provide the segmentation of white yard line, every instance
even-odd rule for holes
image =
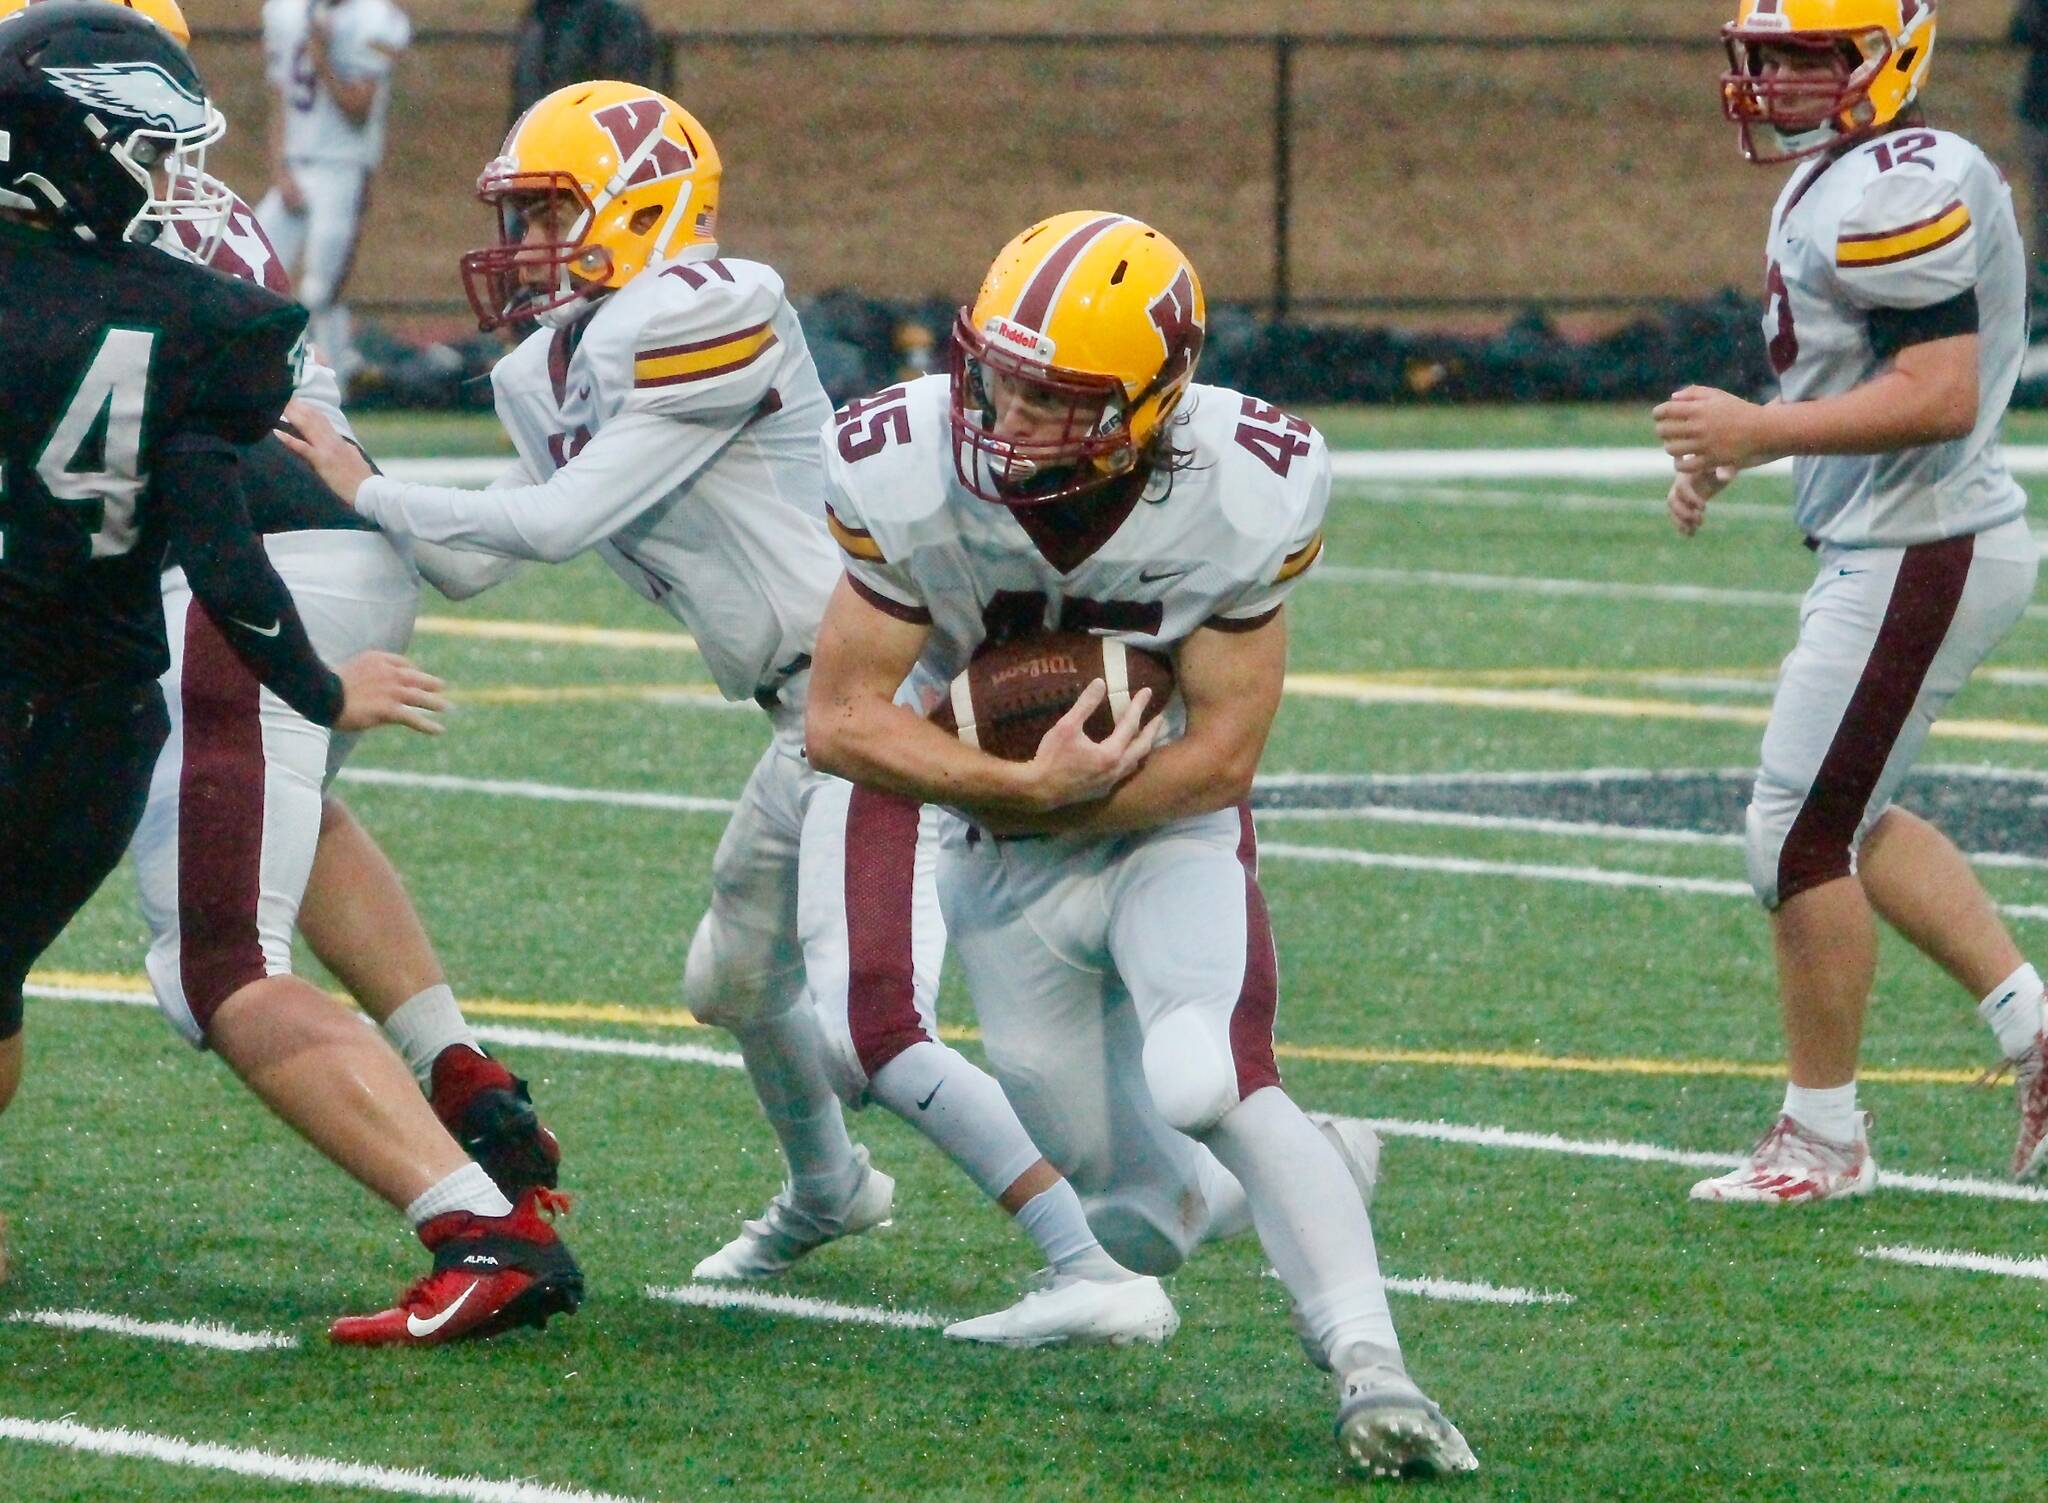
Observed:
[[[1804,597],[1800,591],[1769,591],[1675,584],[1661,584],[1417,569],[1366,567],[1326,563],[1306,576],[1312,581],[1453,589],[1493,594],[1514,593],[1561,597],[1640,600],[1722,606],[1760,607],[1783,611],[1797,606]]]
[[[1261,856],[1397,870],[1503,877],[1719,896],[1751,896],[1746,882],[1620,871],[1599,867],[1489,861],[1271,842],[1261,844]],[[1335,822],[1344,819],[1686,845],[1737,845],[1740,838],[1719,834],[1398,808],[1367,808],[1349,811],[1258,811],[1260,821]],[[731,799],[583,787],[346,767],[340,777],[360,783],[561,802],[658,809],[687,813],[725,814],[737,807]],[[2048,869],[2048,858],[1983,852],[1970,858],[1985,866],[2024,869]],[[2011,917],[2048,920],[2048,905],[2016,905],[2003,909]],[[1314,786],[1315,775],[1296,774],[1260,780],[1270,786]],[[1571,774],[1498,774],[1493,781],[1553,782]],[[1638,771],[1591,772],[1573,781],[1646,776]],[[1423,775],[1414,780],[1419,786],[1433,775]],[[1434,779],[1439,783],[1459,780],[1448,776]]]
[[[1671,458],[1656,448],[1577,447],[1535,448],[1332,450],[1332,477],[1340,481],[1397,482],[1479,481],[1514,482],[1573,480],[1667,484],[1673,472]],[[406,458],[381,461],[383,472],[396,479],[436,485],[486,486],[512,463],[510,455],[468,458]],[[2005,446],[2003,456],[2014,473],[2037,474],[2048,472],[2048,445]],[[1791,461],[1778,461],[1747,473],[1789,477]]]
[[[198,1442],[123,1428],[94,1428],[69,1419],[39,1420],[0,1415],[0,1438],[104,1456],[125,1458],[302,1486],[343,1487],[409,1497],[465,1500],[469,1503],[635,1503],[616,1495],[522,1480],[497,1480],[370,1465],[319,1457],[285,1455],[246,1448]]]
[[[1600,867],[1508,862],[1370,851],[1349,848],[1260,841],[1258,856],[1355,866],[1360,868],[1401,870],[1452,875],[1491,876],[1619,888],[1646,889],[1672,893],[1753,898],[1752,888],[1744,881],[1622,871]]]
[[[903,1329],[938,1329],[949,1323],[945,1318],[923,1312],[844,1304],[813,1298],[778,1294],[725,1284],[695,1283],[677,1286],[646,1286],[644,1292],[651,1299],[700,1308],[741,1309],[805,1319]]]
[[[1737,588],[1435,570],[1367,567],[1325,563],[1307,576],[1310,581],[1320,579],[1333,584],[1358,584],[1472,591],[1495,595],[1511,593],[1556,597],[1637,600],[1714,606],[1790,610],[1804,601],[1803,591],[1769,591]],[[2025,613],[2028,619],[2048,619],[2048,606],[2029,606]]]
[[[10,1323],[23,1323],[79,1331],[89,1331],[232,1352],[248,1352],[297,1348],[297,1337],[271,1332],[245,1332],[211,1321],[181,1322],[146,1321],[82,1309],[64,1310],[14,1311],[5,1318]]]
[[[2048,1257],[2018,1258],[2004,1256],[1901,1246],[1882,1246],[1859,1250],[1862,1257],[1927,1268],[1979,1272],[2039,1280],[2048,1280]]]
[[[1568,1305],[1575,1302],[1575,1296],[1557,1291],[1543,1291],[1477,1282],[1439,1279],[1430,1277],[1410,1278],[1387,1276],[1384,1281],[1388,1290],[1441,1301],[1509,1305]]]
[[[1698,1168],[1728,1168],[1741,1161],[1741,1155],[1696,1152],[1617,1140],[1577,1140],[1550,1133],[1522,1132],[1501,1127],[1392,1119],[1364,1118],[1382,1136],[1415,1138],[1487,1148],[1538,1151],[1643,1163],[1666,1163]],[[739,1057],[718,1051],[558,1033],[553,1030],[485,1027],[476,1030],[486,1040],[526,1046],[734,1068]],[[1880,1178],[1880,1189],[1901,1189],[1988,1199],[2048,1203],[2048,1189],[1999,1181],[1884,1171]],[[151,1006],[147,992],[33,984],[24,991],[38,998]]]
[[[362,784],[472,793],[558,802],[599,804],[693,813],[730,814],[738,807],[735,800],[663,793],[571,787],[520,780],[481,779],[365,767],[344,767],[339,774],[340,780]]]
[[[1532,1151],[1641,1163],[1669,1164],[1699,1169],[1727,1169],[1744,1161],[1742,1155],[1692,1152],[1657,1145],[1614,1140],[1577,1140],[1550,1133],[1536,1133],[1450,1123],[1364,1118],[1382,1136],[1415,1138],[1482,1148]],[[2002,1201],[2048,1204],[2048,1189],[1993,1179],[1900,1173],[1882,1169],[1878,1182],[1879,1190],[1900,1190]]]
[[[566,1033],[551,1029],[485,1024],[472,1029],[483,1042],[520,1047],[704,1065],[724,1069],[743,1069],[743,1060],[739,1053],[689,1045],[675,1045]]]

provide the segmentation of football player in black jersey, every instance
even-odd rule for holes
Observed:
[[[225,130],[185,52],[163,29],[118,7],[56,0],[0,22],[0,350],[0,571],[0,1107],[20,1077],[22,988],[29,968],[106,875],[132,834],[168,724],[157,679],[168,665],[160,576],[167,559],[181,565],[223,649],[306,720],[349,732],[394,723],[432,732],[441,684],[392,653],[363,653],[334,673],[323,665],[251,526],[240,492],[237,449],[266,437],[291,393],[303,350],[304,310],[262,289],[149,248],[172,221],[218,219],[221,207],[170,183],[200,181],[197,154]],[[579,1301],[582,1277],[531,1198],[514,1208],[440,1126],[391,1047],[299,978],[263,974],[219,1003],[204,1038],[268,1106],[368,1187],[409,1212],[436,1265],[367,1335],[401,1341],[444,1341],[539,1321]]]

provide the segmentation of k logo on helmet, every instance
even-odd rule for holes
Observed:
[[[623,187],[634,187],[692,171],[696,159],[690,148],[663,135],[661,130],[668,113],[660,100],[650,97],[619,103],[597,111],[592,117],[617,145]]]

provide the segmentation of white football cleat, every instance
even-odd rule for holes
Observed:
[[[2020,1125],[2012,1166],[2013,1178],[2024,1181],[2036,1177],[2048,1163],[2048,1034],[2039,1036],[2025,1054],[2011,1062],[2016,1078]]]
[[[1011,1307],[945,1327],[946,1338],[1024,1348],[1071,1344],[1106,1344],[1116,1346],[1163,1343],[1179,1328],[1179,1315],[1156,1277],[1137,1276],[1107,1281],[1056,1274]]]
[[[1368,1478],[1415,1480],[1444,1478],[1477,1471],[1480,1464],[1462,1434],[1434,1402],[1428,1399],[1390,1356],[1349,1372],[1342,1382],[1335,1432],[1340,1452],[1351,1469]]]
[[[1815,1135],[1789,1115],[1784,1113],[1752,1150],[1744,1163],[1725,1175],[1697,1182],[1691,1189],[1690,1199],[1707,1202],[1788,1205],[1865,1195],[1875,1188],[1879,1172],[1866,1140],[1870,1114],[1862,1112],[1854,1142],[1836,1142]]]
[[[844,1210],[832,1215],[821,1215],[795,1204],[791,1185],[786,1181],[759,1219],[744,1221],[741,1234],[695,1266],[693,1278],[715,1281],[741,1281],[768,1278],[784,1272],[809,1253],[828,1242],[860,1234],[889,1223],[892,1214],[894,1179],[871,1166],[867,1148],[856,1149],[863,1176]]]
[[[1337,1150],[1358,1189],[1365,1208],[1370,1211],[1375,1195],[1381,1160],[1382,1142],[1375,1130],[1364,1121],[1320,1112],[1307,1112],[1307,1116]]]

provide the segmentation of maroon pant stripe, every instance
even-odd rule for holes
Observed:
[[[1267,907],[1257,880],[1256,834],[1249,805],[1239,805],[1240,831],[1238,857],[1245,871],[1247,920],[1245,972],[1239,996],[1232,1013],[1229,1032],[1240,1101],[1261,1089],[1282,1084],[1273,1049],[1273,1030],[1277,1007],[1278,979],[1277,957]]]
[[[179,795],[178,886],[181,981],[188,1007],[203,1031],[221,1003],[236,991],[266,974],[258,927],[265,768],[260,717],[260,686],[196,599],[188,607],[181,691],[183,739]]]
[[[1975,538],[1966,536],[1907,548],[1871,653],[1808,794],[1785,839],[1778,864],[1778,900],[1781,904],[1805,891],[1852,873],[1851,847],[1874,790],[1951,625],[1969,575]]]
[[[850,798],[844,838],[844,898],[849,950],[848,1007],[850,1036],[863,1071],[870,1078],[912,1045],[930,1040],[916,1009],[914,933],[915,869],[921,806],[914,801],[856,786]]]

